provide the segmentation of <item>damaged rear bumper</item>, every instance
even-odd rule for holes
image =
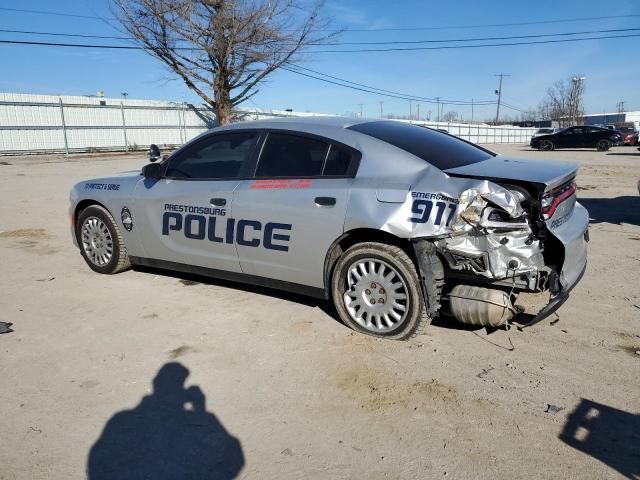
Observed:
[[[579,282],[585,273],[587,264],[585,260],[584,266],[581,271],[580,271],[573,284],[566,288],[556,295],[552,295],[548,304],[540,310],[532,320],[522,327],[525,328],[529,327],[538,323],[557,311],[568,299],[571,291]]]

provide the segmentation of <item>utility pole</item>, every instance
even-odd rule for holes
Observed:
[[[471,123],[473,123],[474,119],[474,100],[472,97],[471,102]]]
[[[409,99],[409,120],[411,123],[412,119],[412,101],[413,100]]]
[[[497,126],[499,119],[499,115],[501,99],[502,86],[503,78],[511,75],[509,75],[501,73],[493,76],[498,76],[499,78],[499,88],[495,92],[498,96],[497,103],[497,107],[495,123]]]
[[[436,97],[437,105],[437,120],[435,121],[439,122],[440,120],[440,98],[442,97]]]
[[[380,118],[383,118],[383,105],[384,101],[379,101],[380,107]]]
[[[417,103],[417,120],[420,121],[420,105],[421,104]]]
[[[617,104],[618,121],[622,121],[622,116],[624,113],[624,101],[622,101]]]
[[[363,105],[364,104],[360,103],[356,105],[360,106],[359,107],[360,114],[360,118],[364,117],[363,116]]]

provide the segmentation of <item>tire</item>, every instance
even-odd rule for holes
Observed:
[[[413,262],[403,250],[397,247],[380,243],[366,242],[352,246],[338,260],[331,279],[331,288],[334,305],[343,323],[356,331],[377,337],[399,340],[406,340],[419,334],[432,322],[427,313],[422,294],[420,280]]]
[[[130,268],[130,261],[122,235],[110,213],[104,208],[98,205],[92,205],[83,210],[79,215],[76,226],[76,237],[82,257],[91,269],[102,274],[112,274],[119,273]]]
[[[539,150],[546,151],[553,151],[555,148],[553,141],[549,140],[541,140],[539,144]]]
[[[606,139],[600,139],[596,144],[596,149],[599,151],[606,151],[610,149],[612,145],[611,141],[610,141]]]

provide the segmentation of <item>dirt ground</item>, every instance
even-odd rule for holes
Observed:
[[[354,333],[335,320],[326,304],[298,296],[234,284],[158,272],[129,271],[112,277],[95,274],[86,266],[70,239],[67,214],[69,189],[76,181],[143,166],[144,154],[8,157],[0,158],[0,321],[13,322],[14,333],[0,335],[0,479],[122,478],[120,466],[138,457],[139,469],[131,478],[384,479],[448,478],[459,479],[528,478],[640,478],[640,200],[636,184],[640,176],[640,151],[620,146],[607,153],[583,150],[538,153],[522,146],[495,146],[493,150],[512,155],[579,162],[579,197],[592,215],[588,273],[558,314],[528,329],[487,333],[440,320],[423,336],[409,342],[381,341]]]

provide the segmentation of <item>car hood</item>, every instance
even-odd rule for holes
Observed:
[[[574,176],[577,170],[577,166],[571,163],[513,157],[498,155],[486,160],[465,166],[445,170],[446,174],[457,177],[463,177],[482,178],[496,180],[511,180],[537,183],[545,186],[546,190],[564,183],[568,177]]]

